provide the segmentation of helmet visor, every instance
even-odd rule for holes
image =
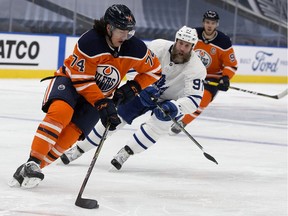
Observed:
[[[111,30],[116,37],[125,38],[127,40],[128,40],[134,36],[135,32],[135,30],[124,30],[117,28],[114,26],[112,26]]]

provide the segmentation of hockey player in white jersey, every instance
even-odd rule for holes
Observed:
[[[185,26],[183,26],[176,34],[174,42],[161,39],[157,39],[149,43],[149,48],[154,52],[161,62],[162,68],[162,78],[153,85],[142,91],[138,97],[131,101],[118,107],[118,114],[122,119],[122,124],[116,128],[122,128],[126,123],[131,124],[134,119],[145,113],[151,109],[153,113],[149,119],[144,123],[140,127],[133,135],[124,147],[116,154],[111,162],[115,168],[120,169],[129,156],[138,153],[142,152],[155,144],[161,136],[169,133],[171,122],[170,116],[178,120],[185,114],[196,111],[201,101],[204,89],[203,82],[206,76],[206,69],[199,58],[193,50],[193,46],[197,43],[198,39],[196,30]],[[84,153],[97,146],[104,132],[105,128],[101,123],[97,123],[94,129],[83,142],[79,142],[60,157],[64,164],[68,164],[79,157]],[[157,99],[157,103],[165,110],[166,115],[156,106],[155,99]],[[116,132],[114,131],[108,134]]]

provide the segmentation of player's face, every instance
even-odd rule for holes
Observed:
[[[212,35],[215,31],[217,27],[217,24],[218,22],[214,20],[205,19],[203,22],[203,25],[205,33],[207,36]]]
[[[118,47],[122,45],[124,41],[129,39],[133,36],[135,31],[133,30],[131,31],[127,30],[122,30],[114,27],[110,25],[107,27],[111,30],[107,33],[111,36],[111,40],[113,47]]]
[[[173,62],[176,63],[183,63],[188,62],[191,56],[192,44],[181,40],[179,39],[178,38],[174,45],[171,53],[171,57]]]

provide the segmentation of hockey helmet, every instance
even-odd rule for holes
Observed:
[[[196,29],[185,26],[184,26],[176,32],[175,41],[178,39],[179,39],[192,44],[194,46],[198,41],[198,35]]]
[[[208,11],[204,13],[203,17],[203,21],[206,19],[218,21],[220,19],[218,13],[216,11],[208,10]]]
[[[206,19],[218,21],[220,19],[218,13],[215,11],[214,11],[208,10],[210,11],[206,11],[203,15],[203,21]]]
[[[114,4],[107,9],[104,16],[104,21],[109,24],[116,28],[118,28],[122,30],[129,30],[129,31],[133,30],[134,27],[136,23],[134,16],[128,7],[122,4]]]

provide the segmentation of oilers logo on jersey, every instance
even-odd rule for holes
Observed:
[[[57,87],[59,88],[57,89],[61,91],[66,89],[64,88],[66,88],[64,84],[61,84]]]
[[[111,65],[98,65],[97,70],[97,72],[95,76],[96,83],[103,93],[106,93],[110,91],[118,86],[121,80],[120,77],[120,73],[117,68]]]
[[[212,61],[212,59],[210,55],[205,50],[199,49],[194,51],[196,52],[196,53],[206,68],[208,68],[210,65]]]

